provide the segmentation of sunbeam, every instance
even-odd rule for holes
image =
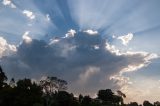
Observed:
[[[146,98],[152,98],[151,89],[147,87],[151,82],[155,89],[158,84],[156,80],[159,80],[159,64],[160,51],[159,47],[160,43],[159,41],[160,37],[160,16],[159,12],[160,8],[160,0],[85,0],[0,0],[0,66],[2,65],[9,77],[17,77],[15,78],[30,77],[39,78],[42,74],[47,75],[55,75],[66,79],[71,83],[70,85],[69,91],[79,94],[80,93],[95,95],[95,91],[101,88],[111,87],[115,90],[120,89],[130,96],[128,100],[136,100],[140,102]],[[145,87],[149,93],[146,95],[142,91]],[[140,91],[143,97],[134,97]],[[137,93],[130,92],[127,90],[133,90]],[[158,88],[154,94],[160,91]],[[140,84],[145,83],[143,88]],[[138,78],[141,82],[136,82]],[[154,79],[146,79],[149,77]],[[155,63],[155,59],[157,59]]]

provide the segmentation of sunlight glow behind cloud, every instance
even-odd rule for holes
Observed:
[[[50,75],[55,75],[60,76],[68,80],[72,83],[70,89],[76,93],[81,91],[85,94],[87,92],[92,95],[100,88],[110,87],[114,89],[121,89],[127,93],[131,97],[130,100],[134,100],[136,96],[131,92],[129,90],[136,92],[135,94],[141,93],[145,97],[143,92],[141,90],[143,87],[135,83],[133,79],[139,75],[141,69],[145,72],[144,68],[146,68],[152,64],[156,64],[151,60],[159,58],[160,52],[159,47],[160,43],[159,41],[160,25],[159,21],[160,17],[159,13],[160,5],[158,0],[153,1],[145,0],[140,1],[136,0],[132,1],[124,0],[119,1],[115,0],[60,0],[44,0],[40,1],[36,0],[1,0],[2,6],[0,13],[0,18],[1,22],[0,27],[0,60],[7,73],[12,77],[27,77],[41,76],[41,74]],[[143,82],[147,88],[148,85],[147,80],[154,85],[158,85],[155,80],[151,80],[143,77]],[[148,89],[144,92],[148,92],[147,98],[151,98],[149,95],[153,89],[146,88]],[[85,86],[80,86],[76,83],[78,82]],[[149,72],[151,73],[153,69],[158,70],[153,67]],[[128,76],[134,73],[136,74],[132,76]],[[85,91],[82,90],[86,87]],[[11,69],[15,69],[12,72]],[[154,75],[149,77],[155,77]],[[138,87],[134,90],[137,85]]]
[[[32,38],[29,37],[29,33],[31,32],[27,31],[23,34],[23,36],[22,37],[25,42],[28,43],[32,42]]]
[[[74,36],[76,33],[76,31],[72,29],[70,29],[66,35],[65,37],[74,37]]]
[[[120,36],[116,39],[120,39],[122,42],[122,44],[126,46],[129,42],[130,41],[132,40],[133,36],[133,34],[131,33],[127,33],[129,34],[122,36]]]
[[[8,43],[4,38],[0,37],[0,58],[4,57],[2,56],[7,56],[12,54],[13,53],[17,51],[17,49],[15,45],[8,44]]]
[[[7,6],[7,5],[11,7],[12,8],[16,8],[16,5],[12,3],[12,0],[3,0],[2,3]]]
[[[14,55],[8,55],[7,58],[1,57],[1,63],[4,68],[10,76],[23,77],[40,77],[43,75],[51,75],[49,74],[59,75],[64,78],[71,82],[69,91],[70,90],[77,94],[81,93],[85,94],[88,92],[92,97],[99,88],[110,86],[114,86],[113,89],[119,89],[123,90],[127,86],[134,85],[130,78],[124,75],[124,73],[130,73],[144,67],[148,66],[152,59],[159,57],[155,54],[148,53],[146,52],[122,51],[116,48],[116,46],[112,45],[101,37],[97,32],[97,36],[93,36],[93,33],[86,33],[84,29],[84,31],[77,31],[72,29],[68,31],[67,36],[50,39],[50,42],[46,42],[39,40],[33,39],[29,37],[29,31],[26,31],[23,35],[23,42],[17,46],[17,50]],[[15,59],[18,63],[16,66]],[[14,74],[11,70],[14,70]],[[94,30],[89,30],[92,32]],[[24,70],[23,72],[19,70]],[[94,89],[90,89],[94,87]],[[37,61],[38,58],[38,63]]]
[[[24,10],[23,13],[24,14],[29,18],[32,20],[33,19],[35,19],[35,15],[33,14],[34,13],[28,10]]]
[[[88,30],[84,31],[82,31],[88,33],[90,35],[97,35],[98,33],[98,31]]]

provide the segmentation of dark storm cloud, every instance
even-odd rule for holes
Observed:
[[[70,83],[70,89],[76,92],[80,92],[84,93],[88,91],[89,92],[91,88],[95,88],[89,93],[92,93],[100,88],[104,87],[109,86],[113,87],[113,83],[108,78],[113,75],[118,73],[129,65],[135,66],[140,64],[144,64],[146,56],[140,53],[130,54],[117,55],[111,50],[106,47],[106,40],[102,39],[100,35],[98,34],[93,35],[85,32],[80,31],[82,32],[78,32],[71,37],[55,38],[50,41],[52,42],[47,43],[42,40],[36,40],[34,39],[30,42],[23,41],[17,48],[16,54],[9,56],[1,58],[1,64],[4,69],[9,76],[17,78],[24,77],[39,78],[44,75],[47,76],[47,75],[52,76],[57,76],[62,78],[66,80]]]

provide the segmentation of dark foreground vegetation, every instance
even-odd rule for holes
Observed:
[[[59,79],[55,77],[48,77],[38,82],[34,82],[29,79],[25,79],[19,80],[16,83],[12,78],[11,81],[7,83],[7,78],[1,67],[0,68],[0,106],[142,106],[142,105],[138,105],[138,103],[136,102],[132,102],[128,104],[124,104],[122,99],[126,97],[127,96],[120,91],[117,91],[117,95],[116,95],[109,89],[103,90],[99,90],[97,94],[97,98],[94,98],[94,99],[89,96],[85,96],[79,95],[79,97],[74,97],[74,95],[65,91],[67,88],[67,82],[63,80]],[[143,106],[160,106],[160,102],[156,102],[152,104],[148,101],[144,101]]]

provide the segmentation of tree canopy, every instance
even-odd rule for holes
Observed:
[[[38,81],[34,82],[27,78],[21,79],[17,81],[15,81],[13,77],[8,84],[7,81],[7,77],[3,71],[1,67],[0,68],[0,106],[142,106],[142,105],[140,105],[136,102],[131,102],[127,104],[124,104],[123,101],[124,98],[127,98],[127,96],[119,90],[118,90],[116,95],[111,89],[105,89],[99,90],[97,94],[97,98],[92,98],[88,95],[84,95],[84,96],[80,94],[79,97],[75,97],[74,94],[70,93],[67,92],[67,82],[64,80],[60,79],[56,77],[46,77],[45,79]],[[154,102],[153,104],[146,100],[143,103],[143,106],[156,106],[160,106],[160,102],[158,101]]]

